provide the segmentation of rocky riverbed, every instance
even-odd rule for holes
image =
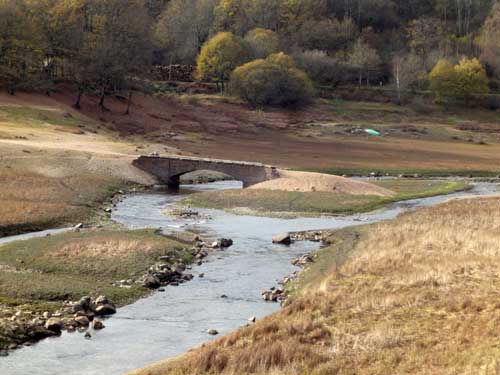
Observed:
[[[105,321],[106,329],[93,332],[90,340],[63,331],[61,337],[56,340],[45,340],[34,346],[25,347],[0,360],[2,374],[21,375],[32,373],[39,375],[95,375],[99,374],[118,375],[169,356],[175,356],[214,337],[208,331],[224,334],[249,323],[249,319],[257,320],[279,309],[279,303],[265,303],[262,299],[261,290],[271,287],[286,289],[278,283],[296,277],[300,269],[291,263],[307,266],[309,259],[303,255],[314,254],[322,242],[302,241],[307,235],[293,235],[308,230],[321,232],[325,229],[340,228],[394,218],[400,213],[423,206],[436,204],[451,197],[436,197],[394,204],[375,213],[331,218],[301,218],[288,220],[273,218],[234,215],[216,210],[202,210],[203,214],[211,215],[211,220],[201,222],[195,218],[177,218],[167,217],[162,213],[168,205],[173,206],[183,195],[140,194],[124,198],[111,213],[112,219],[130,228],[161,228],[164,233],[180,233],[188,229],[205,238],[216,238],[227,236],[234,240],[234,245],[222,251],[214,251],[206,246],[207,255],[199,266],[194,263],[192,270],[185,270],[195,276],[191,281],[174,286],[166,286],[164,293],[154,293],[149,297],[119,309],[113,318]],[[290,233],[291,245],[272,244],[272,237],[281,232]],[[489,185],[479,185],[470,193],[482,195],[496,193],[498,187]],[[218,183],[225,187],[234,188],[232,184]],[[161,348],[161,350],[144,350],[144,348]],[[464,196],[463,192],[451,196]],[[111,353],[112,348],[113,361],[109,360]]]

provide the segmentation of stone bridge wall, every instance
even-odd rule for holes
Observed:
[[[198,170],[208,170],[221,172],[233,177],[234,179],[242,181],[245,187],[279,177],[279,174],[276,167],[269,166],[262,164],[223,160],[181,157],[153,156],[142,156],[132,162],[135,166],[157,177],[163,183],[173,186],[179,186],[179,179],[181,175]]]

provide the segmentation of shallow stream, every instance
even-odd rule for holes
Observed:
[[[62,337],[45,340],[35,345],[12,352],[8,357],[0,358],[0,375],[118,375],[162,359],[180,354],[211,339],[206,330],[213,328],[224,334],[245,325],[249,317],[255,316],[259,319],[278,310],[279,304],[263,302],[260,295],[262,289],[272,287],[282,278],[296,269],[289,263],[294,257],[318,249],[319,243],[298,242],[288,247],[270,243],[272,236],[282,232],[322,229],[332,229],[376,222],[394,218],[402,212],[437,204],[453,197],[469,195],[492,195],[498,193],[498,185],[479,182],[472,191],[449,195],[395,203],[375,212],[341,217],[282,219],[232,215],[219,210],[200,210],[211,218],[198,220],[170,218],[164,215],[163,210],[194,190],[221,189],[242,187],[238,182],[220,182],[198,186],[188,186],[178,194],[139,194],[126,197],[116,208],[112,214],[112,219],[131,228],[161,228],[165,231],[190,229],[212,238],[224,237],[234,239],[234,245],[227,250],[214,253],[206,259],[203,265],[193,267],[194,280],[176,287],[167,287],[165,292],[159,292],[120,309],[117,314],[105,322],[106,329],[92,333],[92,340],[87,340],[79,333],[63,333]],[[46,231],[38,234],[27,235],[0,240],[0,242],[45,235]],[[204,272],[205,278],[197,277]]]

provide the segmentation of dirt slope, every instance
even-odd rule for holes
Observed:
[[[316,173],[290,171],[280,170],[279,172],[281,177],[277,179],[266,181],[262,183],[251,186],[250,189],[282,190],[287,191],[312,192],[314,191],[329,192],[335,192],[340,194],[363,195],[367,195],[390,196],[396,194],[385,188],[361,181],[358,181],[338,176]]]

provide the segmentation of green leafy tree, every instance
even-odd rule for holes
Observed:
[[[224,90],[224,82],[228,80],[232,71],[240,65],[248,61],[249,50],[242,39],[229,32],[221,32],[208,41],[202,48],[197,60],[197,64],[198,78],[202,80],[213,80],[222,85],[222,90]]]
[[[305,73],[297,68],[294,63],[292,58],[283,53],[279,53],[268,56],[268,58],[255,60],[237,68],[233,73],[231,77],[231,88],[232,92],[255,107],[267,105],[300,105],[308,102],[313,94],[313,86],[310,80]]]

